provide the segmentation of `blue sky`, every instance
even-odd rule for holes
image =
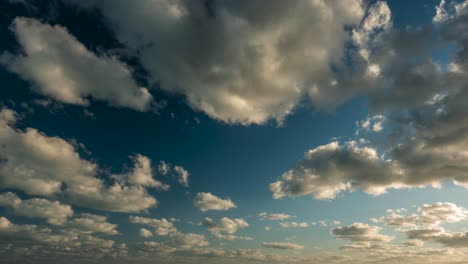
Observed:
[[[468,1],[226,1],[144,0],[133,3],[125,1],[56,1],[8,0],[0,3],[2,11],[0,22],[0,190],[0,257],[8,263],[96,263],[149,263],[156,259],[162,263],[277,263],[464,263],[468,241],[466,223],[468,216],[466,165],[468,161],[467,120],[466,33]]]

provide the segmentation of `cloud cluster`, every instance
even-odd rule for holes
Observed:
[[[245,220],[238,218],[232,219],[224,217],[216,221],[210,218],[206,218],[202,221],[202,225],[208,229],[216,238],[228,240],[240,239],[243,240],[253,240],[249,237],[237,236],[234,235],[239,229],[248,227],[249,225]]]
[[[52,202],[46,199],[39,198],[35,198],[24,200],[20,199],[18,196],[11,192],[0,194],[0,206],[11,210],[14,215],[27,217],[30,218],[41,218],[46,219],[49,224],[56,225],[63,225],[74,213],[71,206],[63,204],[57,201]]]
[[[85,106],[89,104],[88,97],[103,101],[113,106],[130,108],[140,111],[147,111],[151,109],[153,101],[152,96],[146,88],[139,87],[132,78],[131,71],[128,66],[120,62],[115,58],[107,55],[97,56],[90,51],[63,27],[44,24],[36,20],[27,18],[16,18],[13,22],[11,29],[15,34],[23,52],[21,55],[2,54],[0,61],[3,65],[23,78],[32,82],[37,92],[60,102]]]
[[[401,228],[409,228],[419,226],[437,226],[443,223],[453,223],[462,221],[468,219],[468,210],[453,203],[443,202],[438,202],[433,204],[424,204],[418,208],[418,214],[404,215],[405,210],[400,209],[398,210],[387,210],[387,216],[374,220],[377,222],[382,222],[389,226]]]
[[[444,3],[437,7],[435,23],[416,28],[396,29],[392,25],[388,8],[382,0],[370,8],[359,29],[353,30],[353,37],[357,48],[355,56],[362,59],[361,63],[356,63],[354,75],[361,80],[354,80],[357,84],[371,88],[368,94],[372,111],[376,112],[376,115],[359,123],[361,130],[384,133],[385,137],[369,138],[358,144],[354,141],[342,143],[334,142],[311,149],[297,165],[283,174],[279,180],[271,184],[270,188],[275,198],[290,196],[311,195],[319,199],[334,199],[338,193],[359,188],[369,193],[377,195],[384,193],[387,189],[433,186],[439,186],[447,180],[462,186],[468,186],[467,166],[468,156],[466,150],[468,134],[466,118],[468,110],[465,103],[468,92],[468,79],[465,73],[467,69],[466,37],[459,33],[465,28],[468,9],[466,2],[452,3],[450,10],[445,10]],[[442,45],[454,45],[453,54],[445,54],[451,59],[445,64],[438,63],[433,57],[434,52]],[[370,68],[372,74],[365,74]]]
[[[363,223],[354,223],[354,224],[347,226],[338,227],[331,230],[331,234],[336,236],[338,238],[348,240],[355,242],[386,242],[390,241],[394,239],[394,237],[386,235],[380,234],[381,228],[377,226],[373,226]]]
[[[364,14],[365,7],[360,0],[328,1],[301,1],[292,3],[281,1],[272,1],[265,9],[263,1],[245,2],[221,2],[208,4],[184,0],[168,1],[141,1],[137,4],[130,4],[126,1],[85,1],[67,0],[66,2],[85,8],[97,8],[105,16],[108,25],[115,33],[117,37],[128,49],[137,53],[154,81],[167,91],[184,95],[194,109],[202,111],[213,118],[227,122],[247,124],[262,123],[272,118],[280,121],[291,112],[303,97],[307,96],[318,107],[336,105],[357,92],[355,87],[344,87],[337,84],[332,65],[339,64],[344,56],[346,43],[351,40],[351,33],[344,28],[358,25]]]
[[[174,234],[179,233],[179,232],[176,228],[172,222],[164,218],[158,219],[149,218],[136,216],[130,216],[129,219],[130,223],[145,225],[154,228],[154,231],[152,232],[148,230],[144,229],[140,229],[140,234],[144,237],[148,237],[154,235],[162,236],[166,236]]]
[[[174,177],[177,181],[177,182],[183,186],[183,187],[188,188],[189,184],[189,179],[190,175],[189,171],[184,168],[181,166],[173,166],[169,163],[161,160],[158,166],[158,173],[161,175],[166,176],[170,175]]]
[[[202,193],[197,193],[197,194],[194,200],[194,205],[204,212],[210,210],[214,210],[223,211],[238,207],[232,202],[231,198],[223,199],[214,195],[210,193],[200,192]]]
[[[144,186],[128,182],[128,177],[124,182],[116,181],[109,185],[99,178],[99,168],[97,164],[81,158],[73,144],[59,137],[50,137],[45,135],[33,128],[27,128],[23,131],[15,128],[16,118],[16,113],[8,109],[1,109],[0,114],[0,144],[1,148],[0,157],[0,187],[18,189],[28,194],[60,198],[68,203],[98,210],[117,212],[137,212],[157,205],[157,200],[148,194]]]

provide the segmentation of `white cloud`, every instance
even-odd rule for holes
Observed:
[[[281,225],[279,226],[286,228],[305,228],[309,227],[309,224],[305,222],[283,222],[278,224]]]
[[[63,199],[67,203],[99,210],[118,212],[137,212],[157,205],[157,200],[148,194],[143,186],[115,182],[110,185],[105,184],[98,176],[99,169],[97,164],[81,158],[73,144],[58,137],[49,137],[33,128],[27,128],[23,131],[19,130],[14,127],[16,121],[14,112],[4,109],[0,111],[0,144],[2,148],[0,155],[0,183],[2,188],[10,188],[19,189],[31,195],[39,195]]]
[[[195,206],[199,208],[201,211],[216,210],[222,210],[220,211],[227,210],[238,207],[232,202],[231,198],[223,199],[214,195],[210,193],[200,192],[202,193],[197,193],[196,198],[195,196],[194,202]]]
[[[216,221],[210,218],[206,218],[202,221],[202,225],[208,229],[214,236],[221,239],[230,240],[238,239],[245,240],[252,240],[248,237],[238,236],[233,236],[239,229],[248,227],[249,225],[245,220],[238,218],[232,219],[224,217]]]
[[[38,198],[34,198],[25,200],[21,200],[16,194],[9,192],[7,193],[0,194],[0,206],[5,207],[11,210],[14,215],[20,216],[24,216],[30,218],[42,218],[47,220],[47,222],[53,225],[63,225],[67,220],[67,219],[73,215],[73,211],[71,206],[63,204],[57,201],[50,201],[46,199]]]
[[[324,0],[295,2],[273,1],[267,11],[260,2],[218,2],[208,10],[204,4],[181,0],[171,1],[142,1],[136,4],[125,1],[85,1],[67,0],[79,6],[99,9],[120,41],[133,51],[137,51],[143,64],[154,80],[161,84],[162,89],[184,95],[193,108],[204,112],[211,117],[225,122],[246,124],[262,123],[271,118],[280,121],[291,112],[303,97],[308,95],[316,107],[335,105],[357,91],[330,84],[335,78],[330,66],[341,62],[346,44],[350,37],[344,26],[358,25],[364,14],[364,5],[358,0],[328,1]],[[192,43],[187,46],[182,43]]]
[[[352,225],[339,227],[335,228],[331,230],[331,234],[336,236],[338,238],[348,240],[355,242],[388,242],[394,239],[394,237],[386,235],[380,234],[381,228],[376,226],[372,226],[364,223],[353,223]]]
[[[130,108],[140,111],[150,110],[153,98],[146,88],[138,87],[132,78],[130,69],[113,57],[105,55],[98,57],[90,51],[64,28],[60,26],[51,26],[29,18],[16,18],[13,23],[12,28],[22,48],[24,55],[13,56],[8,54],[3,55],[1,61],[7,68],[33,83],[36,91],[41,94],[48,96],[60,102],[79,105],[89,105],[88,96],[104,101],[113,106]]]
[[[178,174],[177,177],[178,182],[183,185],[183,186],[187,188],[189,184],[189,175],[190,175],[188,171],[182,167],[180,166],[175,166],[174,169],[174,171]]]
[[[83,213],[78,217],[71,219],[66,225],[67,228],[83,234],[87,234],[100,233],[110,235],[115,235],[119,232],[115,229],[117,226],[116,224],[112,224],[107,221],[107,217],[93,214]]]
[[[131,216],[130,215],[129,220],[131,223],[145,225],[150,226],[154,228],[153,234],[156,235],[162,236],[166,236],[174,234],[179,233],[179,232],[176,228],[172,222],[164,218],[158,219],[148,218],[136,216]]]
[[[148,238],[146,237],[151,237],[153,235],[151,231],[147,229],[143,228],[140,228],[139,233],[140,236],[143,237]]]
[[[264,242],[261,244],[262,246],[263,247],[276,249],[287,250],[300,250],[304,249],[304,246],[298,244],[287,242]]]
[[[384,222],[386,225],[401,228],[413,228],[420,225],[423,226],[437,226],[443,223],[453,223],[462,221],[468,219],[468,210],[455,204],[446,202],[439,202],[432,204],[424,204],[417,208],[418,214],[405,215],[406,210],[387,210],[387,215],[376,220],[378,222]]]
[[[260,212],[258,216],[259,216],[260,220],[285,220],[290,218],[294,216],[292,216],[287,214],[281,213],[275,213],[269,214],[265,212]]]
[[[404,231],[408,238],[412,239],[416,239],[426,241],[432,241],[437,242],[449,247],[468,247],[468,233],[452,233],[445,231],[445,229],[441,227],[428,227],[430,228],[413,229]]]
[[[341,192],[358,188],[362,188],[367,192],[374,194],[381,194],[386,188],[393,187],[395,188],[405,186],[402,184],[398,185],[394,183],[399,177],[399,173],[398,168],[388,161],[381,159],[375,149],[370,147],[360,146],[355,142],[351,141],[343,145],[337,142],[333,142],[308,151],[304,156],[304,159],[292,169],[283,174],[279,180],[270,184],[270,189],[273,193],[273,197],[277,199],[288,196],[292,196],[311,195],[318,199],[333,199]]]
[[[135,185],[142,186],[152,187],[160,189],[165,190],[169,189],[169,185],[163,183],[159,181],[154,179],[153,174],[153,169],[151,164],[151,160],[148,157],[138,154],[132,157],[134,164],[134,168],[129,172],[125,174],[121,175],[114,175],[115,178],[120,180],[124,182],[127,181],[131,184]]]

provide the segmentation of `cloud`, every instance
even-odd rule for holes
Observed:
[[[281,225],[279,226],[286,228],[305,228],[309,227],[309,224],[305,222],[283,222],[278,224]]]
[[[425,241],[432,241],[440,243],[448,247],[468,247],[468,233],[452,233],[446,232],[444,228],[440,227],[428,227],[430,228],[413,229],[404,231],[408,238],[413,239],[417,239]]]
[[[4,217],[0,217],[0,241],[13,243],[15,245],[19,248],[24,245],[29,247],[33,250],[43,245],[49,252],[53,251],[62,252],[66,251],[72,255],[78,252],[84,253],[87,251],[103,250],[104,249],[110,254],[116,244],[114,241],[104,239],[90,235],[77,233],[72,230],[61,230],[61,232],[57,232],[49,228],[35,225],[26,225],[14,224]]]
[[[300,250],[304,249],[304,246],[298,244],[287,242],[264,242],[261,244],[262,246],[263,247],[276,249],[287,250]]]
[[[41,218],[46,219],[49,224],[56,225],[62,225],[73,215],[73,211],[71,206],[63,204],[57,201],[50,201],[46,199],[38,198],[34,198],[25,200],[21,200],[18,196],[11,192],[0,194],[0,206],[5,207],[11,210],[14,215],[20,216],[24,216],[30,218]]]
[[[453,203],[443,202],[439,202],[431,204],[424,204],[417,208],[418,214],[413,214],[408,216],[403,214],[406,210],[387,210],[387,216],[377,219],[378,222],[384,222],[386,225],[401,228],[411,228],[419,225],[426,226],[437,226],[443,223],[453,223],[462,221],[468,219],[468,210]]]
[[[169,163],[165,161],[161,160],[159,163],[158,168],[158,173],[161,175],[166,176],[170,176],[176,179],[178,183],[182,185],[183,187],[188,188],[189,184],[189,179],[190,175],[189,171],[184,168],[181,166],[173,166]]]
[[[188,250],[196,248],[205,247],[209,245],[204,235],[197,234],[191,233],[184,234],[178,233],[169,237],[169,239],[163,242],[158,242],[150,241],[144,242],[143,247],[146,250],[151,251],[155,251],[169,253],[174,252],[178,250]]]
[[[347,226],[338,227],[331,230],[331,234],[334,235],[338,238],[348,240],[355,242],[387,242],[392,241],[394,237],[386,235],[380,234],[381,228],[376,226],[371,226],[367,224],[363,223],[354,223],[354,224]]]
[[[107,222],[107,217],[93,214],[86,213],[82,213],[80,216],[73,219],[69,221],[66,225],[67,228],[75,231],[79,233],[86,234],[100,233],[110,235],[115,235],[119,232],[115,229],[118,225]]]
[[[239,229],[248,227],[249,225],[245,220],[238,218],[232,219],[224,217],[216,221],[210,218],[206,218],[202,221],[202,225],[208,229],[214,236],[221,239],[230,240],[238,239],[245,240],[252,240],[249,237],[235,236],[234,235]]]
[[[335,77],[330,65],[340,64],[345,52],[345,45],[350,39],[350,33],[344,28],[358,25],[364,14],[365,6],[359,0],[329,1],[309,1],[289,3],[282,1],[273,1],[266,10],[261,1],[249,2],[221,2],[207,6],[202,3],[180,0],[170,2],[145,0],[132,5],[125,1],[84,1],[68,0],[67,2],[86,8],[98,8],[106,19],[107,24],[115,33],[120,42],[139,55],[142,62],[154,81],[160,83],[162,89],[185,96],[189,105],[213,118],[231,123],[259,124],[273,118],[280,121],[293,110],[303,97],[308,97],[316,107],[335,105],[354,94],[355,90],[333,85]]]
[[[283,174],[279,180],[269,185],[275,199],[290,196],[311,195],[318,199],[334,199],[339,192],[361,188],[370,193],[377,194],[381,193],[386,187],[393,186],[398,187],[391,181],[399,176],[399,171],[391,162],[381,159],[376,150],[370,147],[361,147],[356,142],[352,141],[343,145],[337,142],[333,142],[308,151],[304,156],[304,159],[292,169]]]
[[[424,242],[420,240],[416,239],[413,239],[409,240],[403,243],[403,246],[412,247],[420,247],[424,245]]]
[[[290,218],[294,216],[292,216],[287,214],[281,213],[277,213],[269,214],[265,212],[260,212],[258,216],[259,216],[260,220],[285,220]]]
[[[151,160],[148,157],[138,154],[132,157],[134,164],[134,168],[129,172],[125,174],[121,175],[114,175],[115,179],[119,179],[122,181],[128,181],[129,184],[141,186],[152,187],[164,190],[169,190],[170,186],[159,181],[153,178],[153,169],[151,164]]]
[[[201,192],[197,194],[194,200],[194,202],[195,206],[199,208],[200,210],[204,212],[210,210],[214,210],[223,211],[238,207],[232,202],[231,198],[223,199],[218,197],[210,193]]]
[[[0,113],[0,145],[2,149],[0,156],[0,187],[18,189],[30,195],[38,195],[62,199],[67,203],[99,210],[117,212],[135,212],[156,206],[157,200],[148,194],[143,186],[131,184],[127,182],[114,182],[108,185],[98,178],[99,172],[98,164],[81,158],[73,144],[59,137],[48,137],[32,127],[21,130],[15,129],[16,117],[14,112],[4,108]]]
[[[151,109],[153,102],[152,96],[146,88],[138,87],[131,75],[131,70],[124,64],[120,62],[115,58],[107,55],[97,56],[90,51],[63,27],[59,26],[51,26],[29,18],[15,18],[11,28],[23,50],[23,55],[16,55],[4,54],[1,58],[2,64],[23,78],[32,82],[36,92],[54,99],[60,102],[85,106],[89,104],[88,96],[98,100],[104,101],[113,106],[130,108],[140,111],[147,111]]]
[[[174,169],[174,171],[178,174],[177,179],[179,183],[183,185],[183,186],[187,188],[189,184],[189,172],[182,167],[180,166],[175,166]]]
[[[153,235],[151,231],[147,229],[143,228],[140,228],[139,233],[140,236],[143,237],[148,238],[146,237],[151,237]]]
[[[148,218],[136,216],[131,216],[130,215],[129,220],[131,223],[145,225],[150,226],[154,228],[153,234],[161,236],[167,236],[173,234],[175,234],[179,232],[176,228],[172,222],[164,218],[158,219]]]

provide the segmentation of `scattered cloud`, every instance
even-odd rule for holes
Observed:
[[[3,188],[19,189],[30,195],[38,195],[62,199],[67,203],[103,211],[122,212],[135,212],[156,206],[157,200],[148,194],[143,186],[131,184],[127,182],[115,182],[109,185],[99,178],[99,171],[98,164],[81,158],[73,144],[59,137],[50,137],[33,128],[27,128],[23,130],[19,130],[14,127],[17,120],[16,113],[8,109],[1,109],[0,114],[0,144],[2,148],[0,155],[0,180]]]
[[[338,238],[348,240],[355,242],[388,242],[394,239],[394,237],[386,235],[380,234],[381,228],[376,226],[372,226],[364,223],[354,223],[354,224],[347,226],[338,227],[331,230],[331,234],[336,236]]]
[[[294,216],[292,216],[287,214],[281,213],[277,213],[269,214],[265,212],[260,212],[258,216],[259,216],[260,220],[285,220],[290,218]]]
[[[73,36],[62,26],[53,26],[28,18],[16,18],[11,27],[22,49],[22,55],[3,54],[0,61],[3,65],[23,78],[32,82],[37,92],[60,102],[85,106],[89,104],[88,97],[104,101],[113,106],[130,108],[140,111],[149,111],[153,106],[153,98],[146,88],[139,87],[132,78],[131,69],[116,58],[108,55],[97,56],[90,51]]]
[[[278,224],[281,225],[279,226],[286,228],[305,228],[309,227],[309,224],[305,222],[283,222]]]
[[[64,225],[67,221],[74,213],[70,205],[63,204],[57,201],[50,201],[46,199],[39,198],[35,198],[24,200],[20,199],[17,195],[11,192],[0,194],[0,206],[11,210],[14,215],[20,216],[24,216],[30,218],[41,218],[46,219],[49,224],[56,225]]]
[[[264,242],[261,244],[262,246],[263,247],[276,249],[287,250],[300,250],[304,249],[304,246],[298,244],[287,242]]]
[[[194,201],[195,206],[199,208],[200,210],[204,212],[210,210],[224,211],[227,210],[238,207],[232,202],[231,198],[223,199],[214,195],[210,193],[202,192],[198,193],[195,198]]]
[[[240,239],[243,240],[253,240],[249,237],[237,236],[234,235],[239,229],[248,227],[249,225],[245,220],[238,218],[232,219],[224,217],[216,221],[210,218],[206,218],[202,221],[202,225],[208,229],[216,238],[228,240]]]

